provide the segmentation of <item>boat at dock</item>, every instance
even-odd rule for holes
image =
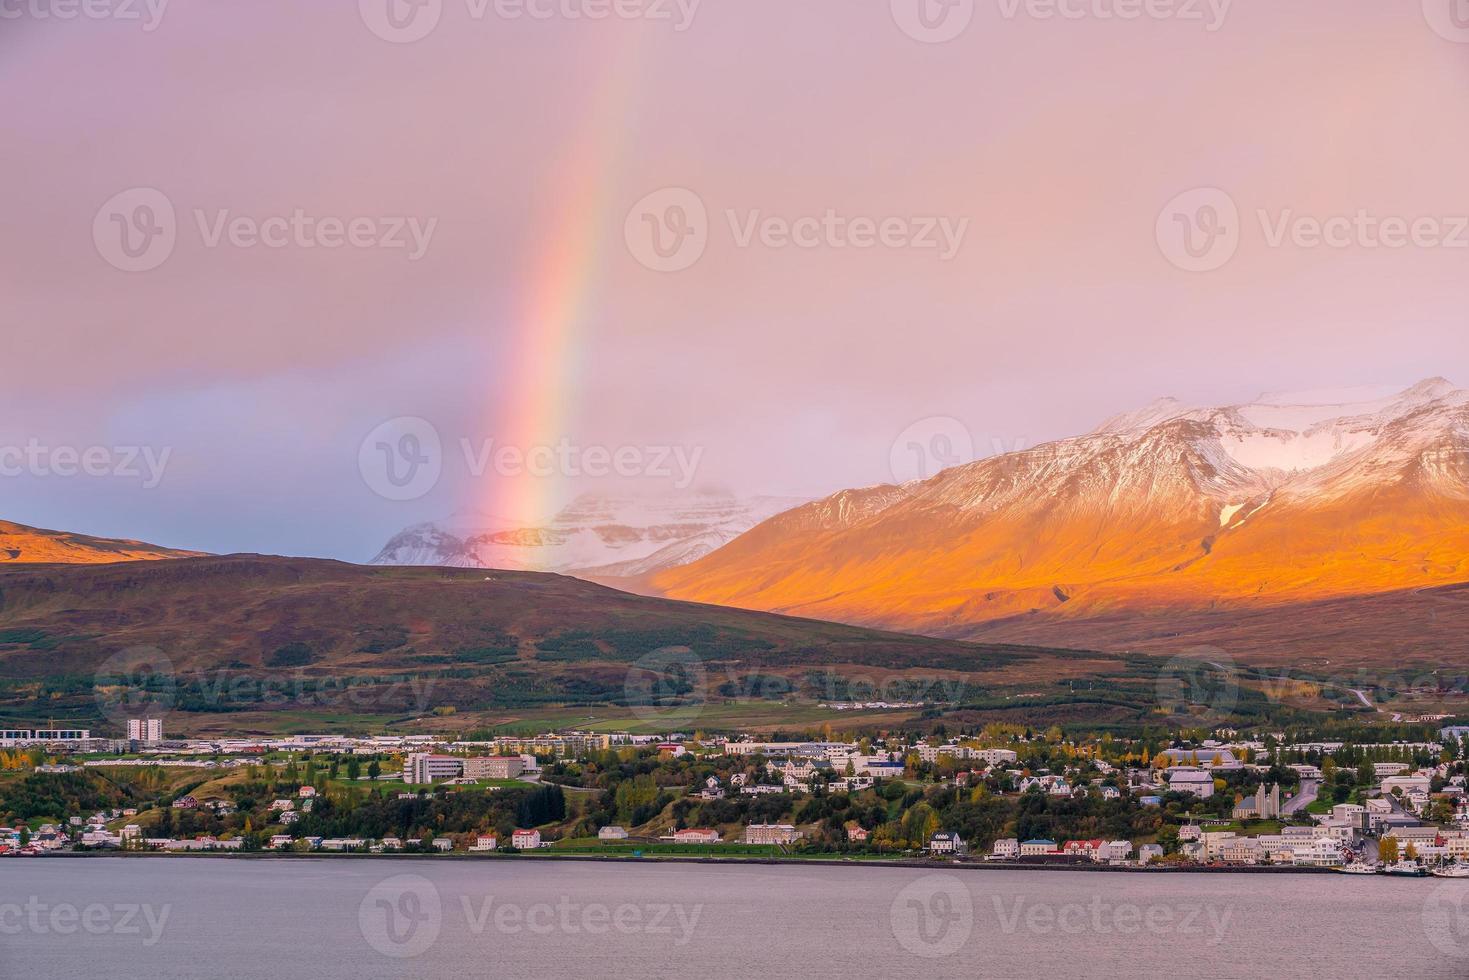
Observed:
[[[1356,875],[1374,875],[1380,872],[1376,865],[1363,863],[1352,863],[1334,869],[1340,873]]]
[[[1462,862],[1458,862],[1441,868],[1435,869],[1430,873],[1435,877],[1444,878],[1469,878],[1469,864]]]

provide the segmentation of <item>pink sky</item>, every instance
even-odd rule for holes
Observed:
[[[261,550],[367,559],[397,527],[520,492],[449,465],[433,490],[407,501],[385,500],[364,483],[357,457],[364,435],[396,415],[428,418],[457,457],[457,440],[565,438],[579,445],[701,447],[700,481],[746,491],[809,495],[888,480],[894,437],[925,417],[957,417],[984,451],[1066,436],[1166,393],[1199,403],[1243,402],[1263,390],[1410,382],[1441,373],[1466,384],[1468,248],[1271,247],[1256,212],[1445,219],[1467,214],[1469,45],[1434,32],[1418,2],[1234,3],[1217,31],[1193,21],[1104,18],[1116,0],[1078,0],[1079,19],[1040,19],[999,0],[978,0],[970,26],[948,43],[924,44],[902,32],[886,0],[704,0],[684,31],[662,20],[473,17],[466,0],[446,0],[438,28],[417,43],[392,44],[369,31],[355,4],[170,2],[152,32],[135,21],[0,19],[0,117],[7,140],[0,255],[0,445],[169,447],[168,476],[152,490],[124,478],[0,477],[0,518],[217,550]],[[193,212],[262,218],[301,209],[317,217],[437,220],[427,250],[207,247]],[[930,249],[739,246],[726,212],[749,215],[968,220],[961,248],[947,261]],[[160,189],[178,210],[178,244],[159,268],[129,274],[109,265],[92,238],[103,202],[136,186]],[[1223,188],[1241,212],[1237,254],[1219,269],[1187,273],[1169,262],[1154,233],[1162,208],[1181,191]],[[707,248],[690,269],[655,273],[624,242],[624,222],[636,201],[668,186],[693,190],[708,211]],[[530,379],[516,368],[551,330],[565,341]],[[578,296],[560,323],[537,322],[549,297]],[[536,436],[517,429],[527,391],[540,394]],[[582,484],[550,479],[531,496],[559,500]],[[584,246],[561,268],[546,258],[571,240]]]

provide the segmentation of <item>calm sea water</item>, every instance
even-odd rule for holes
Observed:
[[[133,859],[0,860],[0,977],[77,980],[101,977],[161,980],[367,980],[404,977],[633,978],[940,977],[1396,977],[1469,977],[1469,881],[1403,880],[1335,876],[1159,875],[767,866],[608,864],[514,861]]]

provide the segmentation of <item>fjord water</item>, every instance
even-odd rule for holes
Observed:
[[[373,980],[392,977],[643,978],[928,977],[1252,977],[1280,976],[1449,978],[1469,975],[1469,934],[1459,910],[1469,882],[1302,875],[1120,874],[831,867],[556,862],[535,860],[52,858],[0,861],[0,977],[76,980],[101,976],[179,980],[213,977],[229,980]]]

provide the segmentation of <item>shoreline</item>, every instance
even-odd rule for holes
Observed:
[[[864,867],[962,871],[1017,871],[1146,874],[1337,874],[1332,868],[1284,866],[1163,866],[1151,867],[1048,863],[1026,863],[955,861],[929,861],[910,859],[866,859],[710,856],[706,857],[683,855],[651,856],[576,854],[515,855],[473,854],[444,854],[317,852],[231,852],[227,851],[161,852],[57,851],[42,858],[201,859],[254,860],[337,860],[492,861],[563,861],[607,863],[739,865],[777,865],[855,868]]]

